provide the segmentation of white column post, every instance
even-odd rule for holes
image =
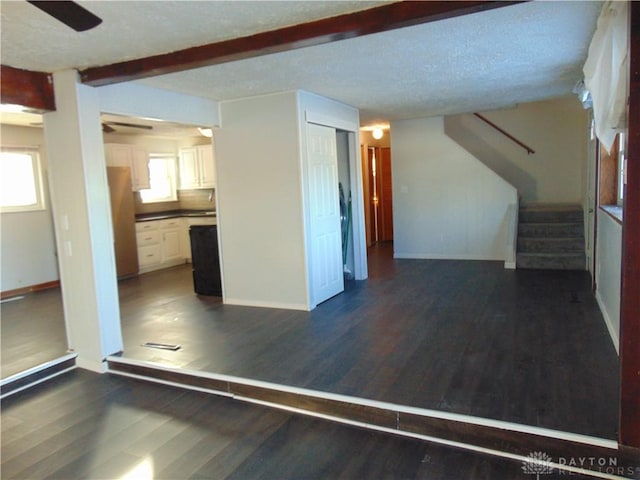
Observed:
[[[44,114],[45,138],[58,253],[62,292],[69,348],[78,353],[77,365],[97,372],[105,372],[104,358],[123,349],[120,321],[112,226],[100,115],[99,96],[96,89],[80,84],[75,70],[54,73],[54,87],[57,111]]]

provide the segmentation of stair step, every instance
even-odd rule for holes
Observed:
[[[585,270],[586,262],[585,253],[517,253],[516,267],[520,269],[535,269],[558,270]]]
[[[544,237],[518,237],[517,251],[520,253],[584,253],[584,241],[582,237],[566,237],[562,238]]]
[[[562,237],[578,237],[583,238],[584,234],[584,227],[582,222],[575,222],[571,223],[519,223],[518,232],[519,237],[551,237],[555,238]]]
[[[583,222],[583,213],[581,208],[571,208],[547,206],[549,207],[522,207],[519,212],[519,223],[579,223]]]

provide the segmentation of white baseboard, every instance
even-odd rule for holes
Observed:
[[[256,301],[232,298],[224,297],[224,304],[231,305],[270,308],[294,310],[309,311],[311,310],[308,305],[304,304],[282,303],[278,302]]]
[[[619,354],[619,339],[616,333],[603,301],[598,290],[596,290],[595,297],[606,324],[609,333],[617,353]]]
[[[394,258],[399,259],[424,259],[447,260],[468,260],[491,261],[504,261],[504,258],[499,256],[468,254],[443,254],[421,253],[394,253]]]

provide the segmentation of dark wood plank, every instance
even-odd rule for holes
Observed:
[[[0,353],[2,366],[2,378],[6,378],[12,375],[30,368],[63,356],[68,350],[62,301],[60,287],[25,294],[24,298],[3,302],[0,306],[0,320],[2,333],[0,341],[1,345]]]
[[[411,433],[438,439],[447,442],[454,442],[525,457],[532,452],[544,452],[560,464],[569,463],[570,459],[585,458],[605,459],[615,465],[640,465],[640,456],[636,451],[601,447],[591,445],[568,439],[559,439],[543,434],[524,433],[495,426],[490,426],[458,420],[454,420],[415,413],[408,413],[399,407],[384,408],[365,405],[346,399],[323,398],[302,392],[292,392],[279,389],[277,385],[271,387],[250,385],[229,381],[229,391],[237,400],[266,402],[277,407],[290,407],[313,415],[320,414],[347,421],[355,421],[373,428],[381,427],[401,433]],[[200,382],[194,381],[194,375],[178,372],[171,372],[139,366],[122,365],[131,373],[143,375],[153,380],[157,379],[166,380],[166,375],[171,375],[172,381],[185,385],[206,386],[207,378],[202,378]],[[599,462],[591,464],[582,464],[581,468],[598,471],[603,466]],[[117,372],[121,364],[115,360],[110,363],[113,370]],[[211,458],[210,462],[219,467],[219,459]],[[176,450],[172,446],[169,451]]]
[[[508,271],[498,262],[478,262],[393,260],[391,244],[372,248],[370,280],[348,284],[346,292],[309,313],[223,305],[218,301],[193,295],[189,266],[120,282],[125,356],[170,366],[194,369],[382,401],[497,419],[615,439],[618,425],[618,358],[590,287],[589,275],[585,272]],[[147,340],[182,344],[179,352],[154,351],[139,346]]]
[[[294,407],[312,412],[350,420],[364,422],[388,428],[397,428],[397,416],[394,411],[376,407],[360,405],[344,401],[319,398],[302,394],[279,391],[279,390],[239,384],[231,382],[230,388],[233,393],[242,397],[273,403],[278,405]]]
[[[630,50],[629,54],[630,66],[630,77],[628,113],[627,158],[627,180],[625,191],[623,214],[622,243],[621,325],[620,346],[621,370],[620,423],[620,442],[624,445],[640,449],[640,294],[640,115],[640,3],[630,1]]]
[[[19,69],[4,65],[0,65],[0,76],[2,84],[2,88],[0,92],[0,99],[2,104],[12,104],[19,105],[43,112],[55,110],[55,99],[53,89],[53,80],[50,74],[43,72],[37,72]]]
[[[7,381],[1,388],[1,392],[3,396],[32,384],[34,384],[56,374],[68,369],[75,367],[75,358],[71,358],[60,362],[19,378],[17,378],[11,381]]]
[[[506,6],[522,2],[506,1],[443,1],[435,2],[408,1],[394,3],[370,9],[305,23],[239,38],[218,42],[164,54],[86,69],[81,72],[82,82],[94,86],[98,86],[127,81],[208,66],[307,47],[449,18]]]
[[[229,392],[229,382],[178,372],[173,372],[164,370],[160,370],[145,366],[131,365],[124,363],[119,363],[116,361],[108,361],[110,370],[120,372],[145,376],[150,376],[164,381],[177,383],[194,387],[203,388],[217,392],[225,393]]]
[[[63,395],[51,397],[47,406],[33,417],[34,422],[40,423],[41,427],[23,436],[20,441],[6,443],[3,435],[2,442],[2,474],[10,478],[41,478],[59,470],[60,474],[55,478],[66,478],[71,470],[84,472],[94,466],[95,455],[90,455],[92,450],[101,446],[105,455],[109,453],[108,447],[118,438],[117,445],[141,435],[149,428],[155,427],[157,418],[151,415],[145,410],[151,406],[160,409],[176,398],[176,392],[153,384],[143,390],[135,390],[131,384],[119,382],[120,388],[97,395],[93,401],[88,400],[83,403],[67,402]],[[103,379],[95,374],[89,374],[89,382],[79,382],[80,389],[85,390],[96,384],[114,382],[108,378]],[[48,414],[52,407],[64,413],[52,421],[48,418]],[[129,409],[139,411],[137,416],[131,417]],[[128,406],[124,409],[118,407],[121,403]],[[19,408],[17,401],[13,408]],[[14,395],[19,397],[21,393]]]
[[[194,295],[190,265],[154,272],[120,282],[121,313],[126,356],[173,367],[207,371],[400,404],[497,419],[615,439],[618,425],[618,359],[590,288],[587,272],[563,272],[505,271],[499,262],[478,262],[393,260],[391,244],[380,244],[370,251],[371,278],[366,282],[348,282],[346,291],[310,313],[223,305],[219,298]],[[147,341],[182,344],[178,352],[159,351],[140,346]],[[226,383],[216,385],[195,377],[196,385],[226,392]],[[3,347],[5,336],[3,309]]]
[[[31,415],[36,423],[48,421],[50,409],[66,410],[67,415],[58,415],[45,429],[58,432],[50,436],[40,429],[25,434],[24,443],[32,446],[31,452],[15,455],[13,444],[2,437],[2,457],[1,470],[3,478],[62,478],[71,479],[94,478],[117,478],[142,465],[152,470],[154,478],[396,478],[442,480],[454,478],[522,478],[522,463],[434,444],[414,439],[397,437],[288,413],[219,397],[118,377],[82,372],[73,372],[65,377],[16,394],[0,414],[3,428],[8,415],[24,418]],[[84,405],[68,404],[67,396],[78,398],[88,392],[101,392]],[[38,402],[41,410],[33,411],[33,402],[44,396],[47,402]],[[566,478],[566,475],[545,475],[545,479]],[[84,416],[80,422],[75,421],[73,413]]]

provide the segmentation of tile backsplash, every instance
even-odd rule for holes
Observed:
[[[143,214],[185,209],[188,210],[215,210],[215,189],[195,189],[193,190],[178,190],[178,201],[173,202],[151,203],[146,204],[142,202],[138,192],[134,192],[135,210],[135,214]]]
[[[180,206],[181,209],[198,210],[215,210],[216,206],[215,199],[215,189],[196,189],[192,190],[179,190],[178,194]]]

